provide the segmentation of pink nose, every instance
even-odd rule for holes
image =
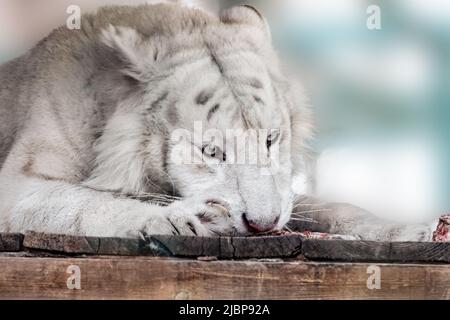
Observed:
[[[278,222],[279,218],[278,216],[271,224],[267,225],[262,225],[255,222],[247,217],[247,213],[242,213],[242,217],[244,224],[248,230],[249,231],[253,233],[260,233],[269,231],[274,229]]]

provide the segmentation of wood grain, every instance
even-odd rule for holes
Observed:
[[[271,236],[249,237],[224,237],[208,238],[180,236],[150,236],[148,239],[151,247],[158,246],[162,247],[161,251],[170,252],[169,255],[181,257],[215,256],[222,259],[264,258],[276,258],[292,257],[301,253],[301,247],[302,237],[294,235],[286,236]]]
[[[140,243],[138,239],[115,238],[101,237],[92,237],[76,236],[42,233],[27,231],[25,235],[23,243],[24,248],[36,251],[44,251],[65,254],[86,254],[109,255],[138,255],[144,252],[145,249],[141,248]]]
[[[105,238],[61,235],[32,232],[25,233],[24,248],[35,251],[40,251],[64,254],[118,255],[140,255],[189,257],[212,256],[224,259],[255,258],[290,257],[298,255],[301,251],[301,237],[293,235],[283,236],[239,237],[220,237],[211,238],[182,236],[154,235],[148,236],[144,239]]]
[[[33,232],[26,232],[23,244],[24,248],[36,252],[42,251],[70,255],[84,254],[97,255],[131,255],[187,257],[216,257],[220,259],[275,258],[287,258],[302,255],[310,260],[344,261],[355,262],[361,261],[388,262],[450,262],[450,243],[426,242],[385,242],[306,239],[298,235],[246,237],[218,237],[212,238],[181,236],[155,235],[148,236],[144,239],[103,238],[45,234]]]
[[[0,252],[14,252],[22,250],[23,235],[18,233],[0,233]]]
[[[360,261],[405,262],[450,262],[450,243],[428,242],[386,242],[364,241],[329,240],[311,239],[304,239],[302,246],[302,253],[307,259],[316,260],[347,261],[351,262]]]
[[[22,298],[83,299],[252,299],[450,299],[450,265],[388,264],[379,264],[381,278],[380,289],[367,289],[369,263],[329,263],[292,261],[286,262],[236,261],[216,261],[206,262],[189,259],[138,257],[47,258],[2,257],[0,253],[0,299]],[[69,276],[66,269],[71,265],[77,265],[81,271],[81,290],[68,290],[66,283]]]

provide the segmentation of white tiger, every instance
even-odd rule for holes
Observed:
[[[13,232],[35,231],[82,235],[136,237],[139,233],[195,235],[204,236],[230,234],[246,235],[282,229],[290,219],[294,198],[291,188],[292,178],[301,167],[301,160],[307,156],[306,142],[312,137],[312,121],[306,100],[298,86],[284,75],[271,44],[269,27],[259,12],[247,5],[227,9],[218,17],[195,9],[166,4],[132,7],[106,7],[93,14],[83,16],[80,30],[57,29],[25,55],[1,67],[0,74],[0,231]],[[268,163],[278,162],[277,170],[262,175],[258,164],[230,164],[226,159],[242,151],[228,141],[204,141],[193,128],[197,121],[205,130],[213,129],[223,133],[228,129],[271,129],[258,131],[256,154]],[[367,219],[358,214],[358,219],[346,218],[335,223],[332,216],[325,223],[335,226],[333,232],[367,229]],[[390,226],[377,233],[391,239],[405,237],[391,231],[398,226]],[[180,128],[195,139],[172,139],[172,133]],[[176,162],[190,156],[194,163]],[[415,235],[428,238],[421,229]]]

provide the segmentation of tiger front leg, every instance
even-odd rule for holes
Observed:
[[[165,234],[211,236],[229,231],[231,227],[227,216],[223,209],[192,199],[177,201],[165,207],[132,199],[118,197],[110,193],[97,191],[78,185],[74,185],[59,181],[51,181],[21,176],[16,176],[9,178],[0,176],[0,181],[5,188],[0,188],[0,198],[4,201],[0,202],[0,231],[13,232],[24,232],[28,230],[40,232],[86,236],[125,237],[138,237],[140,233],[151,234]]]

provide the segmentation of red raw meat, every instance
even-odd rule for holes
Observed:
[[[436,231],[433,232],[433,241],[440,242],[450,242],[450,214],[448,214],[440,217],[438,225]]]
[[[308,231],[297,232],[297,231],[292,232],[283,230],[284,231],[277,231],[271,234],[274,235],[297,235],[310,239],[316,239],[337,240],[358,240],[359,238],[360,237],[350,235],[346,235],[334,234],[318,232]]]

